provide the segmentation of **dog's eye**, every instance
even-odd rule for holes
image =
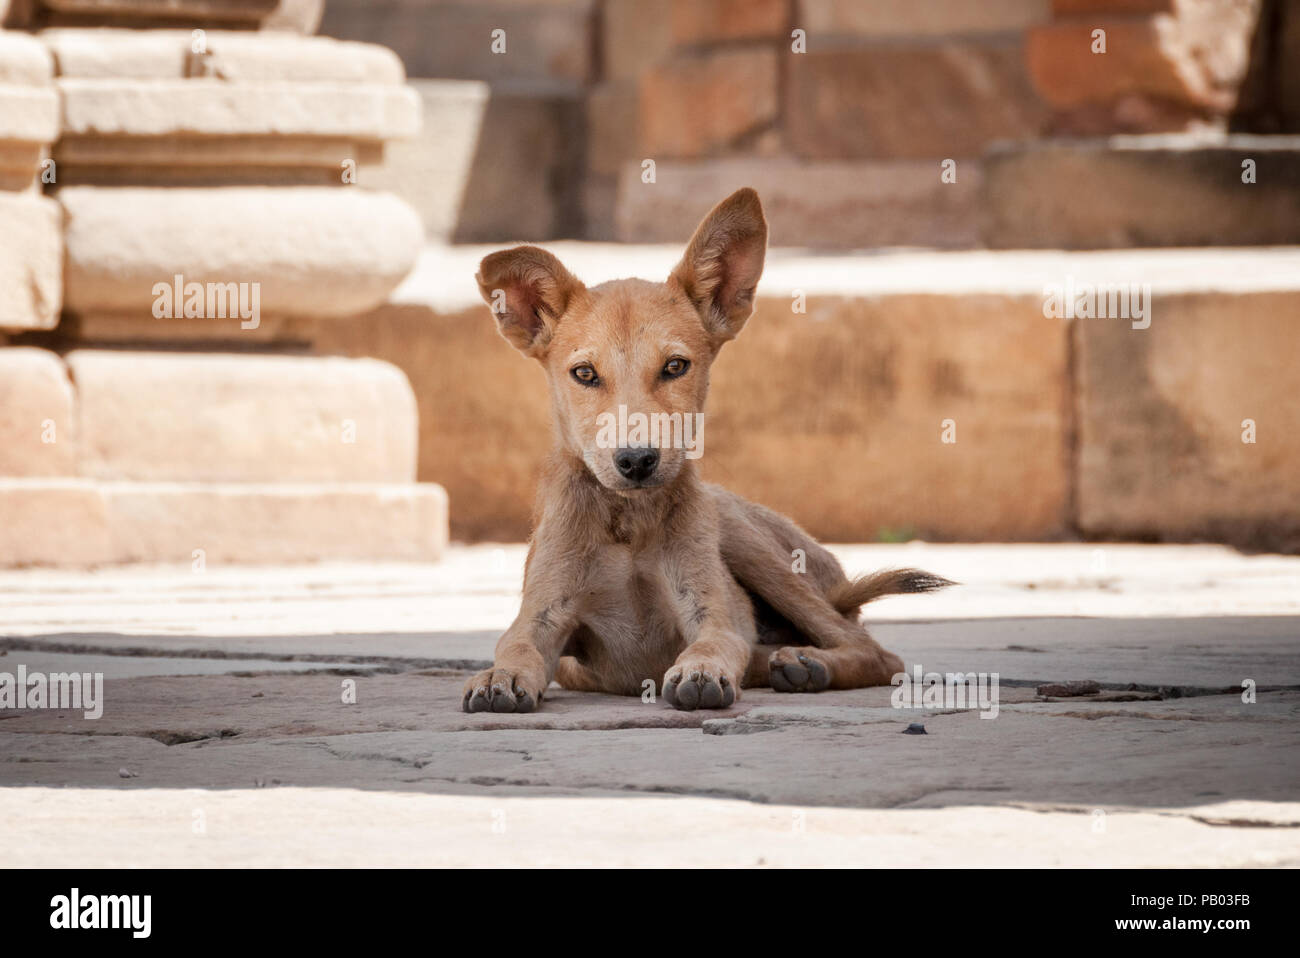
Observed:
[[[686,372],[690,365],[689,361],[680,357],[676,357],[669,360],[665,365],[663,369],[663,375],[668,378],[675,378],[681,376]]]
[[[598,377],[594,368],[589,364],[582,364],[575,367],[571,370],[571,374],[575,380],[584,385],[589,386],[593,386],[598,384]]]

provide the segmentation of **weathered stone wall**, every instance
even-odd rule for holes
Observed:
[[[397,157],[388,168],[399,191],[421,209],[433,237],[461,241],[576,237],[674,243],[709,199],[746,184],[762,188],[776,234],[789,244],[830,250],[903,244],[948,248],[1088,245],[1074,226],[1068,177],[1017,190],[1017,200],[1047,211],[1039,224],[1006,222],[1004,183],[986,179],[986,165],[1008,151],[1081,136],[1105,150],[1112,135],[1194,133],[1183,168],[1202,169],[1200,151],[1219,145],[1238,151],[1228,132],[1299,132],[1300,5],[1287,0],[946,0],[870,2],[841,0],[332,0],[323,19],[324,32],[393,45],[414,76],[474,81],[457,106],[436,95],[426,99],[426,118],[469,132],[454,141],[465,163],[435,163],[455,202],[419,189],[429,150]],[[1168,247],[1185,243],[1181,206],[1152,201],[1140,206],[1147,242]],[[1237,246],[1259,241],[1252,213],[1216,202],[1212,218],[1229,223],[1217,241]],[[1259,180],[1289,205],[1300,162],[1294,143],[1269,157],[1282,175]],[[519,187],[521,214],[509,223],[480,197],[504,195]],[[544,116],[549,132],[520,135],[504,126]],[[1215,177],[1205,171],[1195,185],[1214,196]],[[1300,242],[1300,226],[1282,230],[1284,242]],[[522,144],[502,161],[501,142]]]
[[[195,549],[230,560],[435,556],[448,530],[465,539],[526,536],[537,468],[551,441],[540,371],[502,344],[472,294],[472,261],[423,277],[427,287],[471,285],[470,300],[388,302],[427,241],[502,243],[577,235],[682,244],[707,207],[742,184],[761,192],[775,245],[837,250],[896,245],[1130,250],[1100,265],[1099,282],[1157,267],[1133,247],[1297,244],[1300,232],[1300,4],[1254,0],[946,0],[862,3],[851,0],[332,0],[323,29],[394,48],[310,36],[322,6],[309,0],[22,0],[8,5],[0,38],[0,516],[0,563],[183,560]],[[1300,426],[1280,361],[1292,351],[1296,261],[1259,253],[1257,260],[1208,260],[1160,289],[1160,317],[1149,331],[1101,321],[1053,322],[1002,254],[980,261],[996,278],[977,289],[943,288],[948,262],[906,288],[852,284],[810,293],[807,314],[792,314],[786,288],[765,279],[755,323],[721,358],[712,394],[706,475],[792,515],[824,539],[1202,538],[1296,549]],[[255,329],[228,315],[155,316],[158,292],[179,274],[184,282],[257,284],[261,314]],[[838,261],[837,269],[866,269],[871,253]],[[960,440],[940,443],[940,423],[952,419]],[[1106,53],[1093,53],[1093,29],[1105,29]],[[495,29],[505,30],[505,53],[490,50]]]
[[[1300,313],[1300,251],[1272,250],[1072,253],[955,253],[825,257],[772,252],[754,315],[739,338],[724,348],[711,374],[703,475],[786,513],[828,541],[1108,539],[1225,541],[1252,548],[1300,550],[1300,410],[1286,373]],[[413,384],[420,410],[419,474],[448,488],[453,504],[451,534],[460,539],[514,541],[527,535],[539,469],[552,443],[549,402],[541,368],[503,342],[471,281],[479,248],[430,256],[416,273],[410,301],[385,306],[361,322],[318,323],[317,339],[342,353],[377,356],[401,366]],[[1043,287],[1067,281],[1151,285],[1147,324],[1109,316],[1045,317]],[[593,283],[615,275],[663,276],[672,251],[564,244],[555,251],[577,275]],[[806,287],[805,312],[793,311],[791,292]]]
[[[319,20],[320,3],[261,0],[50,0],[13,6],[5,23],[33,29],[0,31],[0,564],[313,560],[336,558],[436,559],[447,537],[447,501],[439,486],[416,483],[417,408],[409,382],[398,368],[374,359],[329,357],[313,347],[312,324],[324,317],[352,320],[382,304],[414,264],[425,236],[417,212],[395,196],[366,186],[388,140],[411,136],[420,128],[419,102],[397,57],[384,48],[301,35]],[[277,341],[274,330],[291,317],[301,320],[293,343]]]

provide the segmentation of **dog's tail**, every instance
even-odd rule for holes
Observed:
[[[943,577],[916,569],[904,568],[884,570],[852,579],[830,590],[827,597],[835,609],[842,613],[848,613],[875,599],[891,594],[924,593],[957,584]]]

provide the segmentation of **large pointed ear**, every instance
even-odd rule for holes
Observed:
[[[556,324],[573,303],[574,297],[585,291],[585,286],[565,268],[555,256],[536,246],[520,246],[490,254],[482,260],[476,278],[482,296],[492,311],[502,335],[525,354],[539,358],[548,346]]]
[[[679,284],[700,314],[706,327],[721,343],[736,336],[752,312],[756,287],[763,269],[767,239],[767,227],[759,197],[752,188],[743,188],[719,203],[705,218],[696,230],[681,261],[671,274],[670,280]]]

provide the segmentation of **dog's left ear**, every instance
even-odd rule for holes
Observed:
[[[702,221],[691,240],[682,259],[670,275],[670,281],[679,284],[719,344],[736,337],[752,312],[756,287],[763,269],[767,239],[767,226],[759,197],[752,188],[743,188],[719,203]]]

